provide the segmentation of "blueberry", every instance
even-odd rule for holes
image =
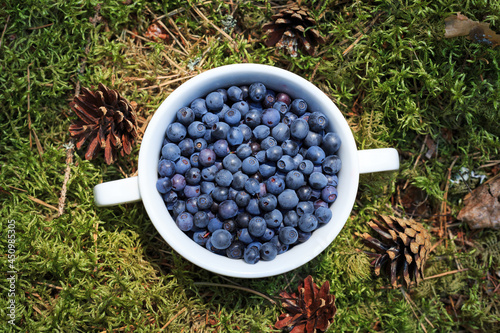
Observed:
[[[298,234],[299,232],[298,243],[303,243],[309,239],[312,236],[312,232],[304,232],[300,230],[299,229]]]
[[[297,227],[298,226],[299,216],[294,210],[289,210],[291,211],[286,212],[283,219],[283,222],[285,226]]]
[[[227,139],[228,143],[232,146],[237,146],[241,144],[242,144],[243,140],[244,139],[243,134],[240,129],[241,128],[235,127],[231,127],[233,128],[230,128],[227,135]]]
[[[327,155],[332,155],[336,153],[339,149],[341,145],[341,140],[338,134],[337,133],[329,132],[323,137],[323,141],[321,145],[322,149],[324,150]]]
[[[328,203],[320,199],[318,199],[314,201],[314,208],[315,210],[319,208],[320,207],[328,208],[329,207]]]
[[[204,167],[206,167],[210,166],[214,164],[216,160],[216,155],[214,151],[210,149],[207,148],[200,151],[199,160],[199,164]]]
[[[288,105],[285,103],[280,101],[276,101],[271,107],[277,110],[283,115],[288,111]]]
[[[304,145],[307,147],[316,146],[320,146],[322,142],[322,135],[318,133],[311,131],[309,131],[306,137],[303,141]]]
[[[276,196],[270,193],[268,193],[261,196],[260,195],[259,202],[259,207],[262,212],[269,212],[273,210],[277,207],[277,200]]]
[[[306,185],[299,188],[296,193],[300,201],[308,201],[311,199],[312,193],[312,189],[308,186]]]
[[[176,112],[177,121],[184,125],[185,126],[187,126],[192,123],[195,119],[195,115],[192,109],[188,107],[183,107]]]
[[[298,203],[296,210],[298,215],[301,216],[305,215],[312,214],[314,213],[315,209],[314,205],[312,201],[302,201]]]
[[[172,183],[171,179],[167,177],[162,177],[164,178],[159,178],[156,183],[156,187],[158,191],[159,192],[163,194],[166,193],[172,189]]]
[[[264,98],[262,102],[263,107],[266,108],[271,108],[274,104],[276,100],[276,94],[273,90],[267,89]]]
[[[263,244],[260,250],[260,256],[262,260],[269,261],[275,259],[278,253],[278,249],[277,249],[276,245],[273,244],[269,242]]]
[[[219,121],[219,117],[215,114],[210,112],[207,112],[202,118],[202,122],[209,128],[210,128],[216,123]]]
[[[325,152],[318,146],[311,146],[307,151],[305,158],[310,160],[311,161],[315,164],[322,164],[325,159]]]
[[[262,140],[269,136],[271,132],[270,128],[268,126],[264,125],[259,125],[255,127],[252,132],[254,137],[258,140]]]
[[[280,210],[276,209],[273,210],[264,214],[264,218],[266,222],[268,228],[276,228],[280,226],[283,221],[283,215]]]
[[[195,121],[188,125],[188,127],[187,132],[191,138],[195,138],[195,139],[204,137],[206,131],[206,127],[205,126],[202,122],[198,121]]]
[[[282,120],[283,123],[289,126],[297,119],[298,119],[297,115],[296,115],[289,111],[284,116]]]
[[[189,160],[192,167],[199,167],[199,152],[195,152],[190,156]]]
[[[247,212],[253,215],[259,215],[260,213],[259,205],[258,203],[258,199],[252,198],[249,203],[245,209]]]
[[[173,190],[178,192],[183,191],[186,185],[186,181],[184,176],[180,174],[176,174],[171,178],[172,184],[172,188]]]
[[[264,233],[267,227],[265,220],[261,217],[260,216],[256,216],[251,219],[249,223],[248,230],[251,236],[254,237],[261,237]]]
[[[222,202],[228,199],[229,195],[229,189],[225,187],[215,187],[211,194],[212,198],[216,201],[218,202]]]
[[[195,197],[191,197],[193,198],[188,198],[186,201],[186,211],[192,214],[194,214],[197,212],[198,212],[197,202],[197,198]]]
[[[193,235],[193,240],[198,244],[202,246],[205,246],[208,239],[208,233],[205,231],[195,231]]]
[[[323,113],[319,112],[313,112],[309,117],[308,121],[309,127],[312,131],[318,132],[318,133],[322,131],[327,127],[328,123],[328,121],[326,117]]]
[[[298,189],[305,184],[305,181],[304,176],[301,172],[296,170],[291,170],[293,171],[288,172],[285,179],[286,187],[290,189],[296,190]]]
[[[173,217],[176,219],[178,215],[179,215],[183,212],[186,211],[186,202],[182,200],[178,200],[174,205],[172,209],[173,213]]]
[[[222,108],[224,104],[224,96],[219,92],[212,92],[207,95],[205,100],[206,106],[210,111],[220,111]]]
[[[244,261],[249,264],[255,264],[259,261],[260,257],[259,250],[256,248],[254,247],[250,247],[252,248],[247,248],[244,250],[244,254],[243,257]]]
[[[259,193],[260,189],[259,181],[253,178],[249,178],[245,183],[245,187],[244,187],[246,191],[247,192],[251,195],[255,195],[255,194]]]
[[[175,164],[173,161],[165,159],[161,159],[158,164],[158,172],[161,177],[172,177],[175,173]]]
[[[248,230],[248,228],[242,228],[237,231],[237,236],[239,241],[243,242],[244,244],[248,244],[254,241]]]
[[[248,125],[244,124],[241,124],[237,126],[241,131],[243,135],[244,142],[246,142],[250,140],[252,136],[252,131],[250,127]]]
[[[224,223],[217,218],[214,218],[210,220],[207,226],[208,231],[212,232],[212,233],[218,230],[222,229]]]
[[[279,194],[278,198],[278,202],[281,208],[286,210],[289,209],[294,209],[297,205],[299,201],[297,196],[294,190],[289,189],[285,189],[282,193]]]
[[[249,144],[251,149],[252,149],[252,154],[257,154],[260,150],[261,152],[261,147],[259,143],[254,141]]]
[[[239,157],[237,158],[244,159],[252,155],[252,150],[249,144],[240,144],[236,150],[236,155]]]
[[[228,99],[234,102],[236,102],[240,101],[244,99],[242,89],[236,86],[232,86],[227,89],[227,93]]]
[[[255,153],[255,157],[259,163],[265,163],[266,161],[266,151],[262,151],[264,150],[260,151],[256,154]]]
[[[277,125],[280,121],[281,120],[279,111],[275,109],[271,108],[268,108],[263,111],[261,119],[262,124],[263,124],[269,127],[273,127]]]
[[[245,116],[246,114],[249,110],[249,105],[247,102],[243,101],[239,101],[232,104],[231,108],[239,111],[241,115],[241,116]]]
[[[220,88],[215,91],[218,92],[221,94],[223,98],[223,102],[226,103],[228,99],[228,94],[226,89]]]
[[[222,160],[224,168],[228,170],[232,173],[234,173],[238,172],[238,171],[242,165],[242,161],[239,159],[237,155],[233,154],[229,154]]]
[[[278,160],[277,165],[278,170],[282,171],[283,172],[287,172],[291,171],[295,169],[295,163],[293,159],[293,158],[288,155],[284,155]]]
[[[308,214],[309,215],[304,215],[300,217],[298,224],[299,229],[303,231],[304,232],[310,232],[316,229],[318,225],[318,221],[316,217],[314,215]]]
[[[278,93],[276,97],[276,101],[278,102],[282,102],[286,104],[286,105],[290,105],[291,101],[291,99],[289,95],[285,93]]]
[[[203,180],[212,182],[213,181],[215,180],[215,176],[218,171],[218,169],[215,165],[211,165],[213,166],[203,168],[201,171],[201,176]]]
[[[236,221],[237,226],[240,228],[247,228],[250,220],[251,220],[252,217],[253,216],[246,212],[239,212],[235,219]]]
[[[194,152],[194,143],[192,139],[191,138],[187,138],[183,140],[178,144],[178,145],[181,151],[181,155],[189,158]]]
[[[277,145],[277,140],[274,138],[270,136],[269,136],[263,140],[262,141],[260,144],[261,148],[261,150],[266,150],[269,148]]]
[[[340,158],[336,155],[331,155],[327,157],[326,157],[322,164],[322,168],[324,173],[328,175],[332,175],[337,173],[340,171],[341,167],[341,162]]]
[[[226,187],[230,186],[231,183],[233,179],[233,175],[232,174],[229,170],[223,169],[219,171],[218,171],[215,177],[215,182],[216,182],[218,186]]]
[[[230,152],[229,145],[227,141],[223,139],[222,139],[215,141],[213,149],[215,153],[218,157],[223,157],[227,156]]]
[[[207,210],[212,206],[213,202],[213,201],[212,197],[208,194],[201,194],[197,199],[197,205],[200,210]]]
[[[267,191],[272,194],[277,195],[281,194],[285,189],[285,181],[279,177],[277,176],[272,176],[267,179],[266,183]]]
[[[266,160],[268,161],[275,162],[279,160],[283,155],[283,149],[279,146],[275,146],[268,148],[266,151]]]
[[[180,230],[184,231],[188,231],[192,229],[194,224],[193,221],[193,217],[190,213],[186,212],[182,212],[178,217],[177,216],[176,223]]]
[[[216,140],[221,139],[226,139],[229,131],[230,127],[227,123],[223,122],[217,122],[217,123],[213,125],[211,131],[211,135],[212,139]]]
[[[300,164],[304,159],[303,155],[299,154],[297,154],[297,155],[293,157],[293,159],[297,169]]]
[[[289,226],[284,226],[286,227],[281,228],[279,232],[279,241],[283,244],[287,245],[294,244],[298,239],[298,234],[297,230],[293,227]]]
[[[276,168],[274,164],[275,163],[261,163],[259,167],[259,172],[264,179],[271,177],[276,172]]]
[[[312,161],[308,160],[303,160],[298,166],[298,170],[299,170],[305,175],[309,175],[313,173],[314,169],[314,164]]]
[[[249,87],[246,85],[244,85],[239,87],[241,89],[243,96],[243,100],[246,100],[248,98],[249,94]]]
[[[243,257],[244,249],[245,251],[245,246],[242,242],[238,241],[234,242],[226,249],[226,254],[228,258],[235,259],[240,259]]]
[[[290,106],[290,110],[295,114],[298,116],[300,116],[304,114],[307,110],[307,104],[304,99],[298,98],[294,100],[293,101]]]
[[[202,194],[210,194],[213,190],[215,188],[215,184],[212,182],[206,181],[202,181],[200,184],[200,190]]]
[[[283,150],[283,154],[293,157],[297,155],[299,151],[299,146],[295,141],[291,140],[287,140],[281,144],[281,146]]]
[[[309,132],[309,126],[307,121],[299,118],[293,121],[290,126],[290,133],[292,138],[299,141],[305,139],[307,135]]]
[[[256,173],[259,169],[259,163],[257,159],[255,157],[251,156],[243,160],[241,167],[243,172],[248,175],[250,175]]]
[[[190,106],[194,113],[197,118],[202,118],[203,115],[208,112],[205,100],[206,99],[198,98],[194,100],[193,100]]]
[[[219,216],[223,219],[227,219],[232,218],[236,216],[238,212],[238,207],[236,203],[232,200],[224,200],[219,206],[219,213],[218,211]]]
[[[184,175],[186,171],[190,168],[191,168],[191,165],[190,160],[183,156],[182,155],[176,163],[175,166],[176,173],[179,174]]]
[[[309,177],[308,182],[312,189],[319,190],[321,190],[327,186],[327,179],[325,175],[321,173],[317,172],[313,172]]]
[[[257,102],[261,102],[264,98],[267,90],[264,84],[259,82],[254,82],[256,83],[252,83],[249,87],[249,96],[252,101]]]
[[[211,240],[213,246],[218,249],[223,250],[228,248],[231,244],[232,240],[232,236],[230,232],[224,229],[218,229],[212,233]]]
[[[275,235],[275,233],[273,229],[267,228],[266,227],[266,231],[265,231],[263,236],[260,237],[260,241],[261,240],[266,242],[271,240]]]
[[[276,140],[276,141],[280,143],[284,142],[290,138],[290,129],[287,125],[283,123],[278,123],[272,130],[272,135]]]
[[[329,203],[331,203],[335,201],[338,195],[337,190],[334,186],[327,186],[321,190],[321,199],[326,202]]]
[[[179,147],[176,144],[172,143],[166,143],[162,148],[162,157],[165,159],[173,161],[177,161],[180,157],[181,152]]]
[[[178,196],[176,192],[172,190],[170,190],[170,191],[162,195],[163,200],[167,203],[167,206],[169,210],[172,208],[173,208],[173,203],[174,203],[178,200]]]
[[[224,114],[224,119],[226,123],[233,126],[239,124],[239,123],[241,119],[241,114],[238,110],[231,108]]]
[[[201,173],[200,169],[196,168],[189,168],[185,173],[184,175],[187,185],[196,185],[200,184],[201,180]]]
[[[325,207],[319,207],[315,210],[314,214],[318,220],[319,223],[325,224],[329,222],[332,218],[332,212],[329,208]]]
[[[246,181],[249,179],[248,175],[245,174],[240,171],[237,171],[237,172],[233,174],[233,180],[231,184],[232,187],[237,190],[243,190],[245,186]]]
[[[199,211],[194,214],[193,219],[194,225],[198,228],[203,229],[207,227],[210,220],[208,214],[204,211]]]
[[[336,175],[326,175],[328,181],[328,185],[331,185],[337,187],[338,183],[338,176]]]
[[[186,185],[183,191],[186,198],[191,198],[198,197],[200,194],[200,186],[198,185],[193,186],[187,185]]]
[[[247,112],[244,118],[244,123],[251,128],[255,128],[257,126],[261,123],[261,113],[259,110],[255,109],[252,109],[248,112]]]
[[[236,196],[234,200],[238,206],[238,207],[245,208],[250,203],[251,197],[246,191],[239,191]]]

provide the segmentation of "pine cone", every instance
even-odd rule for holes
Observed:
[[[98,90],[94,92],[82,87],[83,94],[74,97],[74,101],[70,102],[70,106],[80,119],[71,124],[69,129],[71,136],[76,138],[76,146],[78,150],[83,146],[85,142],[89,142],[85,157],[88,160],[95,158],[100,150],[104,149],[105,160],[108,165],[112,163],[116,160],[118,151],[123,156],[130,153],[135,139],[138,135],[136,114],[131,104],[116,91],[108,88],[102,84],[99,84]]]
[[[382,240],[379,240],[366,233],[361,234],[356,233],[357,236],[362,237],[365,244],[379,253],[374,253],[370,252],[366,254],[376,258],[372,263],[374,266],[376,275],[380,275],[381,266],[386,266],[390,270],[391,284],[396,288],[398,278],[402,270],[404,281],[407,287],[411,286],[412,281],[418,284],[423,277],[423,271],[431,246],[430,235],[421,224],[413,220],[408,220],[395,217],[380,216],[385,223],[375,220],[367,222],[376,232],[382,236]]]
[[[275,327],[279,329],[287,327],[293,327],[290,333],[313,333],[319,331],[325,331],[331,324],[336,313],[335,296],[330,293],[330,286],[328,280],[319,288],[313,281],[310,275],[299,284],[298,291],[298,295],[294,293],[289,294],[283,290],[280,294],[282,301],[282,305],[289,313],[284,313],[279,316],[277,321]]]
[[[287,8],[272,16],[273,22],[265,24],[262,28],[269,36],[265,43],[269,47],[274,45],[278,48],[286,48],[292,57],[296,57],[298,46],[306,50],[310,56],[314,54],[315,49],[318,44],[325,43],[324,39],[316,29],[310,28],[316,25],[316,21],[311,17],[306,7],[300,6],[293,2],[288,2]]]

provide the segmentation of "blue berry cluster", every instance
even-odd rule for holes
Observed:
[[[260,260],[271,260],[294,245],[307,241],[314,230],[330,221],[333,216],[328,206],[337,199],[337,174],[341,167],[341,161],[336,154],[341,144],[339,136],[335,133],[326,131],[328,120],[322,112],[309,112],[307,102],[301,98],[293,99],[285,93],[277,93],[258,82],[247,86],[233,86],[211,92],[203,98],[196,98],[190,105],[177,110],[175,122],[168,125],[158,166],[159,179],[156,185],[178,227],[200,245],[215,253],[254,264]]]

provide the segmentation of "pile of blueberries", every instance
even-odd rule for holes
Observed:
[[[294,245],[307,241],[314,230],[331,220],[332,214],[328,206],[337,199],[337,174],[341,167],[341,161],[336,154],[341,144],[339,136],[335,133],[326,131],[328,120],[322,112],[308,112],[307,102],[300,98],[292,99],[288,94],[267,89],[263,83],[257,82],[247,86],[232,86],[226,89],[218,89],[178,110],[174,122],[168,125],[158,166],[159,178],[156,185],[178,227],[197,243],[212,252],[253,264],[261,260],[271,260]]]

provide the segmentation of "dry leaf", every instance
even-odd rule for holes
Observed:
[[[465,206],[458,214],[457,219],[467,222],[471,229],[491,228],[496,229],[500,229],[500,176],[496,176],[469,193],[464,199]]]
[[[445,19],[445,38],[451,38],[461,36],[467,36],[467,38],[475,42],[488,44],[494,47],[500,44],[500,35],[497,35],[494,31],[489,28],[489,23],[474,21],[459,13],[455,15],[450,16]]]

